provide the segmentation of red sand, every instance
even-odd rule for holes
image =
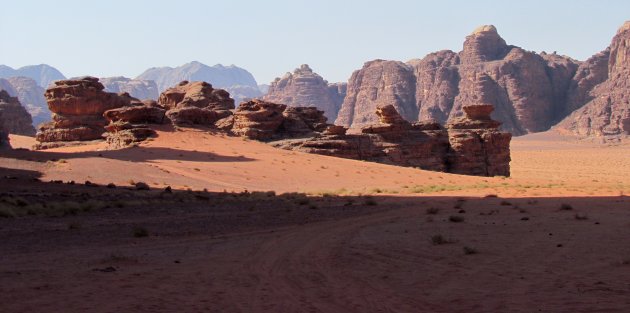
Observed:
[[[630,193],[630,145],[602,146],[541,134],[515,138],[512,145],[512,178],[469,177],[277,150],[261,143],[212,135],[197,130],[176,133],[160,132],[159,137],[139,147],[116,151],[97,151],[99,146],[67,148],[40,152],[13,151],[0,158],[0,167],[41,172],[44,181],[55,179],[126,185],[131,181],[144,181],[155,187],[170,185],[178,189],[304,191],[317,194],[330,192],[348,197],[313,197],[304,205],[273,198],[229,206],[223,199],[158,207],[150,204],[98,211],[60,218],[31,217],[0,220],[0,305],[1,312],[30,312],[42,310],[57,312],[490,312],[627,312],[630,307],[630,198],[619,195]],[[149,229],[150,237],[135,238],[129,234],[136,225]],[[7,182],[4,188],[17,193],[37,194],[41,184],[22,192]],[[377,194],[371,203],[357,193]],[[448,243],[435,245],[432,240],[438,234]],[[462,222],[449,222],[451,215],[465,218]],[[564,202],[572,210],[559,210]],[[155,196],[139,192],[139,198]],[[13,136],[12,143],[24,140]],[[426,213],[432,207],[437,214]]]

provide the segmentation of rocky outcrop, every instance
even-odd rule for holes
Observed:
[[[159,91],[162,92],[184,80],[189,81],[204,81],[210,83],[216,88],[224,89],[231,94],[238,104],[247,99],[258,97],[262,95],[259,90],[256,81],[251,73],[244,69],[233,65],[225,66],[218,64],[214,66],[208,66],[199,62],[191,62],[174,68],[168,67],[150,68],[136,78],[143,80],[152,80],[156,82]]]
[[[127,94],[120,94],[108,93],[104,91],[104,86],[100,83],[98,78],[90,77],[84,77],[79,79],[58,81],[52,86],[46,90],[45,95],[49,108],[53,113],[53,121],[40,126],[36,138],[39,142],[37,148],[42,149],[70,144],[76,142],[95,140],[100,140],[107,124],[107,120],[102,116],[105,111],[131,105],[132,101],[138,101]]]
[[[273,103],[261,100],[254,99],[240,104],[234,114],[232,132],[238,135],[257,140],[269,140],[277,133],[284,121],[283,113],[287,105]]]
[[[46,100],[44,96],[45,89],[37,84],[35,80],[27,77],[12,77],[7,79],[7,80],[13,87],[20,102],[27,110],[31,116],[33,121],[33,126],[36,127],[40,124],[45,122],[49,122],[52,118],[51,112],[48,108]]]
[[[119,108],[105,111],[103,115],[110,123],[104,128],[108,131],[105,136],[107,142],[110,148],[117,149],[126,147],[143,141],[150,137],[155,135],[155,131],[147,124],[160,124],[164,123],[166,110],[156,102],[152,100],[145,100],[141,103],[133,103],[129,106]]]
[[[568,115],[593,99],[593,95],[590,94],[596,86],[608,79],[608,66],[610,51],[609,47],[603,51],[593,56],[580,64],[572,80],[567,93],[567,103],[564,116]]]
[[[32,136],[36,133],[32,123],[31,117],[26,110],[20,103],[17,97],[10,96],[8,92],[4,90],[0,90],[0,131],[6,139],[6,135],[10,134],[14,134],[28,136]]]
[[[464,106],[466,117],[454,119],[448,125],[448,135],[450,146],[450,152],[447,157],[449,172],[460,174],[483,176],[509,176],[510,170],[509,166],[510,158],[509,146],[511,138],[511,133],[497,131],[500,123],[491,119],[490,115],[494,108],[490,105]]]
[[[606,141],[623,139],[630,135],[630,95],[628,91],[630,87],[630,21],[627,21],[618,31],[614,37],[608,50],[595,56],[586,62],[585,66],[581,67],[580,78],[576,80],[578,92],[576,98],[584,98],[590,101],[563,120],[556,128],[562,131],[569,132],[581,136],[599,137]],[[605,76],[606,80],[587,92],[589,85],[595,84]],[[603,73],[603,63],[607,58],[607,76]]]
[[[415,121],[418,117],[418,108],[415,101],[416,81],[411,67],[401,62],[395,61],[376,60],[365,63],[362,69],[354,72],[348,82],[346,96],[336,119],[335,124],[353,128],[357,128],[378,122],[378,118],[374,113],[377,107],[388,105],[393,105],[404,118],[410,121]]]
[[[52,82],[65,79],[64,75],[54,67],[44,64],[38,65],[32,65],[26,66],[16,69],[4,65],[0,65],[0,78],[21,77],[27,77],[33,79],[40,87],[47,88]]]
[[[151,80],[146,80],[132,79],[120,76],[120,77],[101,78],[100,81],[104,86],[106,91],[116,93],[127,93],[131,96],[138,99],[146,99],[157,100],[159,95],[157,84]]]
[[[337,117],[337,114],[345,96],[345,84],[330,84],[319,75],[312,70],[307,64],[303,64],[291,73],[287,73],[281,78],[276,78],[269,87],[268,93],[262,99],[266,101],[280,103],[295,107],[314,107],[325,112],[326,117],[333,120]]]
[[[363,69],[354,73],[349,81],[347,95],[335,123],[355,128],[376,122],[377,118],[374,113],[376,107],[392,103],[407,121],[426,121],[435,120],[443,124],[464,115],[463,107],[483,102],[494,105],[493,117],[503,123],[501,128],[517,135],[546,130],[567,114],[567,92],[580,62],[554,54],[538,54],[508,45],[499,35],[494,26],[487,25],[479,28],[466,38],[462,51],[458,53],[447,50],[429,54],[422,59],[412,60],[406,63],[378,60],[366,63]]]
[[[174,125],[202,125],[211,126],[219,120],[228,117],[233,113],[230,110],[234,109],[234,101],[226,90],[218,89],[214,89],[209,83],[203,82],[193,82],[183,81],[176,85],[166,90],[159,96],[158,103],[162,106],[167,109],[166,115]]]
[[[491,105],[464,106],[466,116],[458,118],[448,125],[448,129],[444,129],[440,124],[434,121],[426,121],[411,123],[403,119],[392,104],[377,108],[375,114],[379,119],[379,123],[362,127],[358,134],[346,134],[346,129],[341,126],[329,126],[322,132],[317,132],[310,137],[297,139],[285,139],[272,142],[274,146],[285,149],[352,159],[364,160],[382,163],[463,174],[485,176],[509,176],[510,172],[509,164],[510,160],[509,144],[512,135],[498,130],[500,123],[491,119],[490,115],[493,109]]]

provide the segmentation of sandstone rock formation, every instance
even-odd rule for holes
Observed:
[[[0,65],[0,78],[21,77],[27,77],[33,79],[40,87],[46,88],[53,82],[59,80],[65,79],[64,75],[54,67],[44,64],[38,65],[32,65],[26,66],[16,69],[4,65]]]
[[[49,108],[53,113],[53,121],[40,126],[36,139],[40,142],[37,147],[43,149],[63,145],[73,142],[95,140],[102,139],[102,135],[105,131],[104,127],[107,125],[107,120],[102,116],[105,111],[130,105],[132,101],[138,101],[127,94],[118,94],[103,92],[104,86],[100,83],[98,78],[90,77],[84,77],[79,79],[58,81],[52,86],[46,90],[45,95]]]
[[[278,131],[284,120],[283,113],[287,105],[273,103],[255,99],[240,104],[234,114],[232,132],[238,135],[257,140],[267,140],[272,138]]]
[[[14,134],[28,136],[32,136],[35,134],[35,130],[32,125],[31,117],[26,110],[20,103],[17,97],[10,96],[8,92],[4,90],[0,90],[0,133],[4,133],[0,137],[6,137],[9,133]]]
[[[33,126],[37,127],[39,124],[50,121],[52,117],[50,110],[48,108],[46,100],[44,96],[45,89],[37,84],[35,80],[25,77],[11,77],[6,79],[13,87],[20,102],[27,110],[31,116],[33,121]]]
[[[252,74],[246,70],[233,65],[225,66],[218,64],[214,66],[208,66],[199,62],[191,62],[174,68],[168,67],[152,68],[147,70],[135,79],[152,80],[156,82],[159,91],[162,92],[184,80],[189,81],[204,81],[210,83],[216,88],[224,89],[229,92],[238,103],[248,99],[258,97],[262,95]]]
[[[116,93],[127,93],[131,96],[138,99],[146,99],[157,100],[159,95],[157,84],[153,81],[147,80],[132,79],[120,76],[118,77],[100,78],[100,82],[104,85],[106,91]]]
[[[357,128],[378,122],[378,118],[374,113],[379,106],[392,105],[397,109],[404,118],[410,121],[418,120],[418,109],[415,99],[415,78],[410,67],[404,63],[396,61],[374,60],[364,64],[362,69],[353,73],[347,85],[347,93],[335,123],[346,127]]]
[[[328,84],[321,76],[314,72],[307,64],[303,64],[292,73],[287,73],[281,78],[276,78],[269,87],[268,93],[263,98],[263,100],[272,102],[281,103],[295,107],[314,107],[325,112],[326,117],[333,120],[337,117],[337,114],[345,96],[345,85],[341,84]]]
[[[104,128],[108,131],[105,136],[110,148],[116,149],[123,148],[128,146],[145,140],[149,137],[155,135],[155,131],[146,124],[162,124],[165,119],[166,109],[152,100],[145,100],[141,103],[133,102],[128,106],[105,111],[103,115],[110,123]]]
[[[466,38],[462,51],[458,53],[447,50],[429,54],[422,59],[412,60],[406,63],[377,60],[366,63],[363,68],[352,75],[348,85],[348,92],[336,121],[337,124],[355,128],[378,121],[374,111],[377,106],[393,104],[407,121],[436,120],[441,123],[463,116],[462,107],[484,102],[495,106],[493,117],[503,123],[501,128],[517,135],[546,130],[567,114],[567,91],[580,63],[567,57],[551,54],[538,54],[513,46],[507,45],[497,32],[495,26],[487,25],[479,28]]]
[[[475,105],[462,107],[467,117],[454,119],[448,125],[448,134],[451,150],[447,158],[448,169],[451,173],[485,176],[509,176],[509,167],[510,155],[509,146],[511,138],[511,133],[497,131],[500,123],[491,119],[490,115],[494,107],[487,105]]]
[[[191,125],[198,124],[210,126],[219,120],[228,117],[233,113],[230,110],[234,109],[234,101],[226,90],[218,89],[214,89],[209,83],[203,82],[193,82],[183,81],[176,85],[166,90],[159,96],[158,103],[167,109],[166,115],[174,125]]]
[[[585,71],[579,73],[581,79],[576,79],[578,92],[576,98],[590,100],[587,104],[578,109],[557,125],[557,129],[567,131],[580,136],[593,136],[600,137],[605,141],[622,139],[630,135],[630,95],[628,91],[630,87],[630,21],[627,21],[618,31],[612,40],[609,49],[591,58],[581,70]],[[605,77],[604,81],[595,87],[590,92],[586,92],[590,85],[594,85]],[[605,76],[603,63],[607,61],[606,74]]]
[[[346,129],[341,126],[329,126],[322,132],[317,132],[310,137],[295,139],[284,139],[272,142],[272,145],[280,148],[305,152],[405,166],[417,167],[428,170],[451,172],[461,174],[487,176],[509,176],[510,172],[509,166],[510,158],[509,145],[512,135],[498,130],[500,123],[491,119],[492,105],[477,105],[464,107],[467,116],[455,119],[446,130],[434,121],[427,121],[411,123],[402,118],[393,105],[387,105],[376,109],[376,114],[379,118],[379,123],[362,127],[359,134],[346,134]]]

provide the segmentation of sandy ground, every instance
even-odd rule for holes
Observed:
[[[277,150],[261,143],[190,130],[183,132],[160,132],[158,138],[139,147],[116,151],[99,151],[103,146],[87,146],[38,152],[21,150],[1,153],[0,202],[23,198],[26,208],[41,202],[96,201],[98,209],[61,217],[32,216],[0,219],[0,312],[348,312],[628,312],[630,308],[630,210],[629,145],[605,146],[581,142],[545,133],[516,138],[512,145],[512,178],[469,177]],[[81,186],[85,180],[103,185],[112,182],[122,187],[141,180],[157,189],[150,191]],[[48,180],[77,181],[77,185],[35,182],[32,177]],[[28,138],[12,137],[13,146],[30,146]],[[246,190],[274,190],[276,194],[228,193]],[[167,184],[175,189],[171,195],[160,191]],[[309,192],[309,197],[281,192]],[[146,236],[136,236],[138,228],[146,231]]]

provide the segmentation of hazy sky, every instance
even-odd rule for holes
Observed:
[[[101,77],[121,75],[135,77],[149,67],[176,66],[195,60],[211,65],[221,63],[225,65],[234,64],[250,71],[260,83],[266,83],[305,62],[329,81],[346,81],[354,70],[358,69],[367,61],[378,58],[406,61],[442,49],[461,50],[463,39],[479,25],[493,24],[508,43],[535,51],[553,51],[583,60],[608,46],[612,37],[625,20],[630,20],[630,0],[611,1],[540,1],[534,0],[512,1],[408,1],[400,0],[368,1],[318,0],[214,1],[106,0],[98,1],[76,0],[35,1],[29,0],[4,0],[0,8],[0,63],[15,67],[34,64],[46,63],[56,67],[68,77],[88,74]]]

